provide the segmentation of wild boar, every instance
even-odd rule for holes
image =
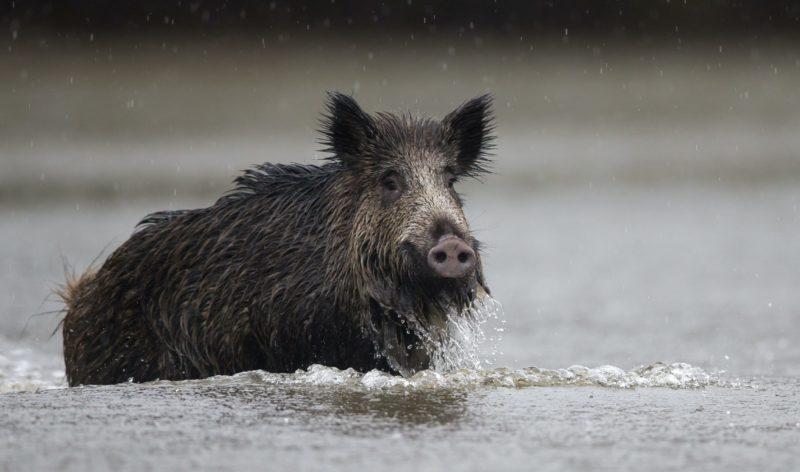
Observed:
[[[67,282],[61,292],[67,308],[62,328],[66,369],[69,385],[197,378],[257,369],[288,373],[315,363],[364,371],[376,368],[406,376],[431,365],[430,334],[443,326],[449,313],[458,313],[487,291],[482,271],[479,242],[472,236],[455,183],[488,172],[494,125],[490,95],[469,100],[440,120],[385,113],[366,114],[350,96],[331,92],[321,130],[330,156],[320,165],[260,164],[235,179],[235,188],[207,208],[153,213],[142,220],[131,237],[110,255],[101,266]]]

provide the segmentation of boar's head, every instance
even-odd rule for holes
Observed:
[[[405,375],[430,366],[430,343],[446,333],[447,314],[458,314],[474,299],[486,291],[481,265],[479,243],[471,233],[456,186],[464,178],[477,177],[488,171],[488,152],[492,146],[493,119],[490,95],[484,95],[466,102],[439,121],[384,113],[366,114],[350,96],[333,93],[329,97],[329,112],[323,123],[323,132],[331,159],[341,164],[342,179],[354,200],[348,248],[352,275],[369,310],[364,316],[365,325],[372,330],[378,347],[392,368]]]

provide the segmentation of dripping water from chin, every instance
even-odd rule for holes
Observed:
[[[452,308],[446,315],[446,323],[441,327],[420,327],[417,334],[429,358],[431,369],[440,372],[452,372],[460,369],[477,370],[493,367],[498,351],[498,345],[502,338],[505,321],[501,304],[489,295],[484,293],[459,312]]]

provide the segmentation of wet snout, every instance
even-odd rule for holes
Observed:
[[[440,238],[435,246],[428,251],[427,262],[431,269],[438,275],[445,278],[461,278],[470,275],[474,272],[476,263],[476,256],[474,250],[462,239],[452,234],[448,234]]]

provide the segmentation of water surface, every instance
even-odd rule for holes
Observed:
[[[603,187],[533,191],[513,188],[492,192],[470,189],[468,210],[479,237],[487,242],[486,271],[495,297],[503,302],[505,323],[486,326],[504,329],[491,366],[445,374],[425,372],[410,380],[375,372],[361,374],[319,366],[296,374],[247,373],[198,381],[64,388],[58,333],[51,338],[58,314],[29,317],[30,313],[59,307],[42,299],[61,278],[63,254],[81,269],[105,246],[122,242],[142,214],[167,206],[193,206],[204,202],[135,200],[126,204],[52,204],[3,209],[2,336],[0,351],[0,468],[83,470],[90,468],[146,469],[187,468],[203,470],[276,467],[306,470],[350,470],[372,466],[388,470],[493,469],[520,470],[577,468],[639,470],[644,463],[661,470],[792,470],[800,467],[800,391],[798,387],[800,298],[796,294],[800,264],[798,187],[781,183],[738,187],[682,185]]]

